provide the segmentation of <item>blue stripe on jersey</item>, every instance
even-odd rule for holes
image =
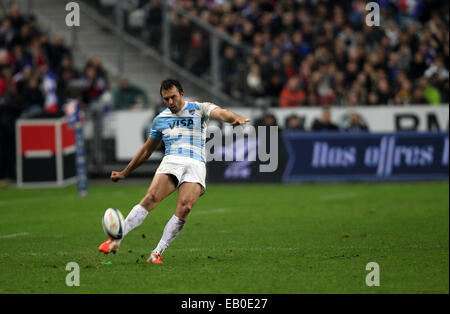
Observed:
[[[149,135],[152,139],[163,140],[165,145],[165,155],[171,155],[188,157],[205,162],[205,154],[204,150],[205,144],[204,142],[206,125],[200,111],[201,109],[199,105],[195,103],[187,103],[182,112],[180,113],[185,116],[181,117],[171,113],[169,109],[166,109],[156,116],[152,123],[149,131]],[[198,135],[193,135],[194,131]],[[183,132],[183,134],[179,134],[179,132]]]
[[[187,103],[187,106],[186,104],[185,110],[189,111],[190,110],[194,110],[199,111],[200,109],[200,107],[195,103]]]
[[[194,145],[193,141],[194,143],[194,136],[190,136],[189,139],[190,145],[192,146]],[[193,152],[191,149],[189,153],[190,154],[190,158],[193,158]]]

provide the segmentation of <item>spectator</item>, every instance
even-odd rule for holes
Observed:
[[[250,96],[256,97],[261,96],[262,96],[264,91],[263,82],[261,74],[261,70],[258,64],[254,63],[250,65],[250,70],[248,74],[247,75],[246,82],[246,86],[249,91]]]
[[[25,47],[29,45],[34,37],[32,36],[30,24],[23,24],[21,27],[20,32],[15,33],[13,39],[10,43],[10,47],[12,47],[18,45],[22,47]]]
[[[412,100],[412,86],[410,81],[409,80],[405,80],[401,82],[401,86],[394,99],[395,104],[410,104]]]
[[[249,21],[244,21],[242,25],[242,39],[245,44],[249,44],[250,45],[253,41],[254,28],[253,24]]]
[[[159,0],[149,0],[147,4],[144,7],[146,13],[145,17],[148,34],[148,41],[149,45],[158,49],[160,48],[161,35],[162,29],[161,24],[162,26],[163,15],[161,6]]]
[[[258,60],[258,63],[261,69],[261,72],[264,86],[266,87],[268,83],[273,72],[274,72],[272,67],[270,58],[268,54],[263,51],[265,50],[263,50]],[[277,96],[280,94],[276,95]]]
[[[17,45],[13,47],[12,55],[14,59],[14,72],[17,73],[21,72],[27,67],[31,67],[31,57],[28,53],[24,52],[24,51],[21,45]]]
[[[96,77],[100,80],[105,84],[105,89],[109,89],[109,80],[107,72],[104,68],[102,64],[102,60],[99,56],[95,56],[86,63],[84,73],[87,69],[91,67],[95,69]]]
[[[38,24],[38,22],[35,16],[34,15],[30,15],[27,22],[30,27],[30,32],[32,37],[37,37],[42,35],[42,31]]]
[[[79,76],[79,73],[77,69],[73,66],[72,59],[67,55],[63,57],[57,67],[56,72],[59,80],[60,79],[61,79],[63,75],[64,72],[67,71],[71,72],[72,77],[76,78],[77,77]]]
[[[50,63],[50,67],[55,70],[57,70],[60,66],[61,62],[65,57],[72,58],[72,54],[70,49],[67,47],[65,45],[63,36],[61,34],[57,34],[54,39],[53,45],[52,45],[50,53],[51,57],[49,59]]]
[[[0,78],[0,99],[5,96],[12,82],[12,76],[11,69],[8,67],[3,67],[2,69],[1,67]]]
[[[196,30],[191,35],[190,42],[186,54],[186,58],[184,66],[190,71],[196,75],[200,75],[204,73],[209,63],[208,50],[209,49],[207,44],[205,41],[204,36],[200,31]]]
[[[297,66],[294,61],[295,60],[292,53],[288,52],[286,52],[282,55],[281,62],[281,71],[284,81],[285,81],[296,75],[296,70]]]
[[[239,76],[236,59],[236,50],[232,46],[228,46],[225,48],[224,55],[221,65],[221,71],[223,79],[224,87],[224,91],[230,94],[232,94],[235,89],[236,91],[238,80],[238,76]]]
[[[381,102],[379,102],[379,98],[377,93],[372,91],[368,95],[368,101],[367,105],[377,105]]]
[[[48,65],[44,63],[39,68],[40,74],[42,77],[42,88],[44,92],[45,101],[44,106],[44,111],[48,114],[54,114],[58,113],[59,109],[59,104],[57,92],[57,78],[54,72],[50,69]]]
[[[443,61],[441,57],[436,57],[433,62],[430,66],[424,73],[425,77],[429,80],[435,73],[440,81],[444,81],[449,78],[449,70],[444,67]]]
[[[271,113],[266,113],[263,117],[255,121],[255,126],[278,126],[278,123],[276,117]]]
[[[14,39],[15,33],[11,23],[11,19],[6,18],[2,20],[0,28],[0,46],[3,47],[9,47]]]
[[[345,127],[345,131],[348,132],[368,132],[369,130],[366,124],[362,122],[360,117],[357,113],[353,113],[349,115],[349,123],[347,127]]]
[[[355,90],[351,90],[347,95],[347,106],[356,106],[360,104],[358,94]]]
[[[10,13],[8,17],[8,18],[11,22],[12,26],[17,34],[20,30],[21,29],[23,24],[25,24],[25,19],[22,15],[20,11],[20,6],[16,4],[13,4],[10,8]]]
[[[40,67],[40,66],[48,64],[47,58],[48,58],[42,46],[41,39],[41,37],[37,37],[32,40],[30,45],[29,48],[29,52],[31,56],[32,64],[35,67]]]
[[[57,92],[59,103],[60,109],[65,104],[70,97],[71,92],[72,88],[72,83],[79,78],[79,73],[77,69],[72,65],[72,60],[66,55],[62,60],[57,72]]]
[[[92,66],[88,66],[85,71],[82,77],[78,80],[78,84],[82,90],[82,107],[85,108],[89,106],[92,102],[98,100],[103,93],[106,89],[106,83],[103,77],[97,74],[97,69]]]
[[[325,132],[334,131],[339,131],[339,127],[331,121],[331,112],[329,108],[325,106],[322,110],[322,117],[319,119],[315,119],[313,122],[311,129],[313,131],[327,131]]]
[[[299,60],[307,55],[311,52],[311,49],[308,44],[304,42],[302,32],[300,31],[295,31],[292,36],[293,47],[293,51],[296,56],[296,59]]]
[[[439,89],[432,85],[426,77],[425,76],[420,78],[419,83],[419,87],[421,91],[422,89],[423,96],[426,101],[426,103],[433,105],[437,105],[441,104],[441,97]],[[439,74],[433,74],[437,76]]]
[[[380,81],[379,79],[377,91],[380,103],[381,104],[386,105],[390,103],[391,103],[391,91],[389,83],[387,79],[381,79]]]
[[[295,77],[290,78],[285,86],[281,92],[279,98],[279,106],[284,108],[287,107],[296,107],[300,106],[305,103],[306,96],[305,92],[300,88],[300,81],[298,76],[293,76]]]
[[[22,116],[27,118],[31,118],[39,115],[43,113],[44,109],[45,98],[40,88],[39,78],[35,75],[30,78],[27,82],[22,97],[22,101],[23,109]]]
[[[283,85],[281,76],[278,72],[273,72],[270,77],[270,79],[265,88],[266,95],[272,99],[271,103],[273,107],[278,106],[278,98],[280,94],[283,89]]]
[[[304,131],[304,119],[300,119],[296,114],[291,114],[286,120],[285,130],[288,131]]]
[[[178,63],[179,65],[184,66],[186,61],[186,53],[188,50],[190,43],[191,35],[194,29],[189,19],[185,17],[177,18],[173,17],[173,25],[171,35],[172,40],[173,38],[173,49],[171,57],[172,57],[174,61]]]
[[[143,105],[148,103],[148,99],[147,94],[144,90],[137,86],[131,84],[127,78],[122,78],[118,87],[114,90],[113,95],[113,105],[114,109],[133,109],[139,104]]]
[[[409,72],[410,77],[414,80],[415,80],[421,77],[425,72],[427,68],[427,66],[425,62],[425,58],[422,52],[419,51],[415,53]]]

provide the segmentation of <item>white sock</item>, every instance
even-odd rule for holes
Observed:
[[[147,216],[148,212],[144,207],[139,204],[136,204],[132,209],[128,215],[125,220],[125,224],[123,236],[122,240],[131,230],[132,230],[142,224],[142,223]]]
[[[164,251],[176,237],[183,228],[184,224],[185,224],[185,220],[183,220],[174,215],[173,215],[166,225],[161,239],[154,251],[152,253],[160,254],[161,256]]]

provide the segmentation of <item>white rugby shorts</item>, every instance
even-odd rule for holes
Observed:
[[[172,174],[177,178],[178,182],[177,189],[183,182],[191,182],[198,183],[202,186],[202,190],[201,195],[205,194],[206,188],[206,165],[202,162],[188,157],[168,155],[163,158],[155,174]]]

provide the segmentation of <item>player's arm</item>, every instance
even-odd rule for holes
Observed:
[[[224,122],[231,123],[233,126],[240,125],[250,122],[250,119],[241,116],[229,110],[221,108],[222,107],[217,107],[210,112],[210,117]]]
[[[123,179],[130,173],[144,163],[150,157],[153,152],[157,147],[161,141],[161,140],[152,139],[150,136],[141,148],[136,154],[130,162],[125,169],[119,172],[113,171],[112,172],[110,177],[112,181],[116,182],[121,179]]]

